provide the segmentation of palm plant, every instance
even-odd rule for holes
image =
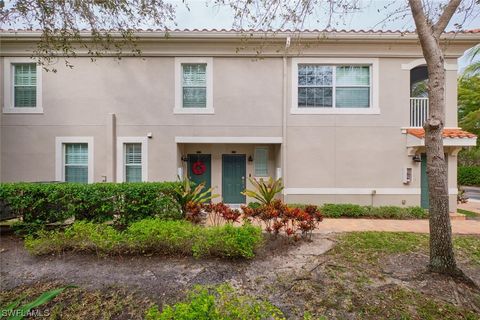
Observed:
[[[470,64],[464,71],[462,77],[468,77],[480,74],[480,60],[478,59],[474,62],[475,58],[480,58],[480,44],[477,44],[477,45],[469,50],[466,55],[469,58]]]
[[[174,188],[173,193],[174,198],[180,206],[183,213],[186,214],[187,212],[187,206],[190,204],[202,204],[210,201],[210,200],[219,196],[218,194],[212,194],[213,188],[205,190],[205,183],[196,184],[192,180],[187,177],[180,178],[179,176],[180,183]]]
[[[21,320],[27,317],[30,311],[43,305],[48,303],[60,294],[66,289],[77,287],[70,285],[68,286],[51,290],[43,293],[33,301],[22,306],[20,305],[26,297],[24,295],[15,301],[1,308],[0,314],[4,317],[8,317],[7,320]]]
[[[251,197],[257,200],[261,203],[265,205],[271,204],[277,194],[281,192],[284,188],[282,183],[282,179],[280,178],[276,180],[270,177],[266,182],[262,177],[258,180],[253,179],[249,178],[250,183],[254,186],[255,190],[250,190],[246,189],[242,194],[246,196]]]

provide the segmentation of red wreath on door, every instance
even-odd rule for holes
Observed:
[[[196,175],[202,175],[206,170],[206,165],[201,161],[197,161],[192,164],[192,172]]]

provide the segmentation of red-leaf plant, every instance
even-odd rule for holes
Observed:
[[[238,222],[241,215],[241,212],[237,209],[233,209],[228,206],[222,202],[218,203],[204,205],[204,210],[209,214],[209,218],[211,225],[218,226],[225,222],[230,223]]]
[[[189,221],[196,224],[199,224],[205,221],[205,213],[202,204],[197,202],[191,202],[191,201],[187,203],[185,208],[186,214],[185,218]]]
[[[318,223],[322,221],[323,217],[317,206],[311,205],[306,206],[304,209],[298,208],[290,208],[279,200],[275,200],[271,204],[262,206],[258,208],[253,208],[242,206],[243,216],[244,220],[250,221],[255,220],[263,222],[265,226],[265,230],[270,233],[277,235],[282,231],[289,237],[296,239],[301,238],[311,237],[313,230],[318,227]]]

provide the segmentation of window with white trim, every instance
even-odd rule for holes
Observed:
[[[63,143],[64,153],[64,181],[69,182],[88,183],[88,143]]]
[[[264,177],[268,176],[268,147],[257,147],[255,148],[254,157],[254,175],[257,177]]]
[[[137,182],[148,181],[147,173],[148,145],[147,143],[148,139],[147,137],[117,137],[117,182]]]
[[[292,58],[292,99],[291,114],[380,114],[378,99],[379,95],[379,87],[378,83],[379,75],[378,58]]]
[[[4,104],[3,113],[43,113],[42,104],[41,77],[41,67],[28,58],[4,58]]]
[[[55,177],[56,181],[86,183],[93,183],[93,137],[56,137],[56,148],[55,146],[56,154]]]
[[[125,172],[124,182],[142,182],[142,143],[124,143],[124,157],[125,155],[124,163],[125,167],[124,174]]]
[[[214,113],[212,99],[213,99],[212,78],[212,66],[213,58],[187,57],[175,58],[175,104],[174,113],[188,113],[195,114]]]
[[[370,66],[354,65],[347,65],[331,66],[312,64],[298,64],[298,108],[369,108],[371,100],[370,95],[371,80],[370,73]]]

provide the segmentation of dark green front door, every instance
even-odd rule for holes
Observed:
[[[421,207],[425,209],[429,209],[429,190],[428,186],[427,167],[427,159],[426,154],[422,154],[421,157]]]
[[[205,188],[208,189],[211,187],[211,154],[188,154],[188,175],[191,180],[197,184],[205,182]]]
[[[240,194],[245,190],[246,168],[246,156],[238,154],[226,154],[222,156],[222,195],[224,203],[235,204],[240,204],[245,203],[246,200],[244,195]]]

